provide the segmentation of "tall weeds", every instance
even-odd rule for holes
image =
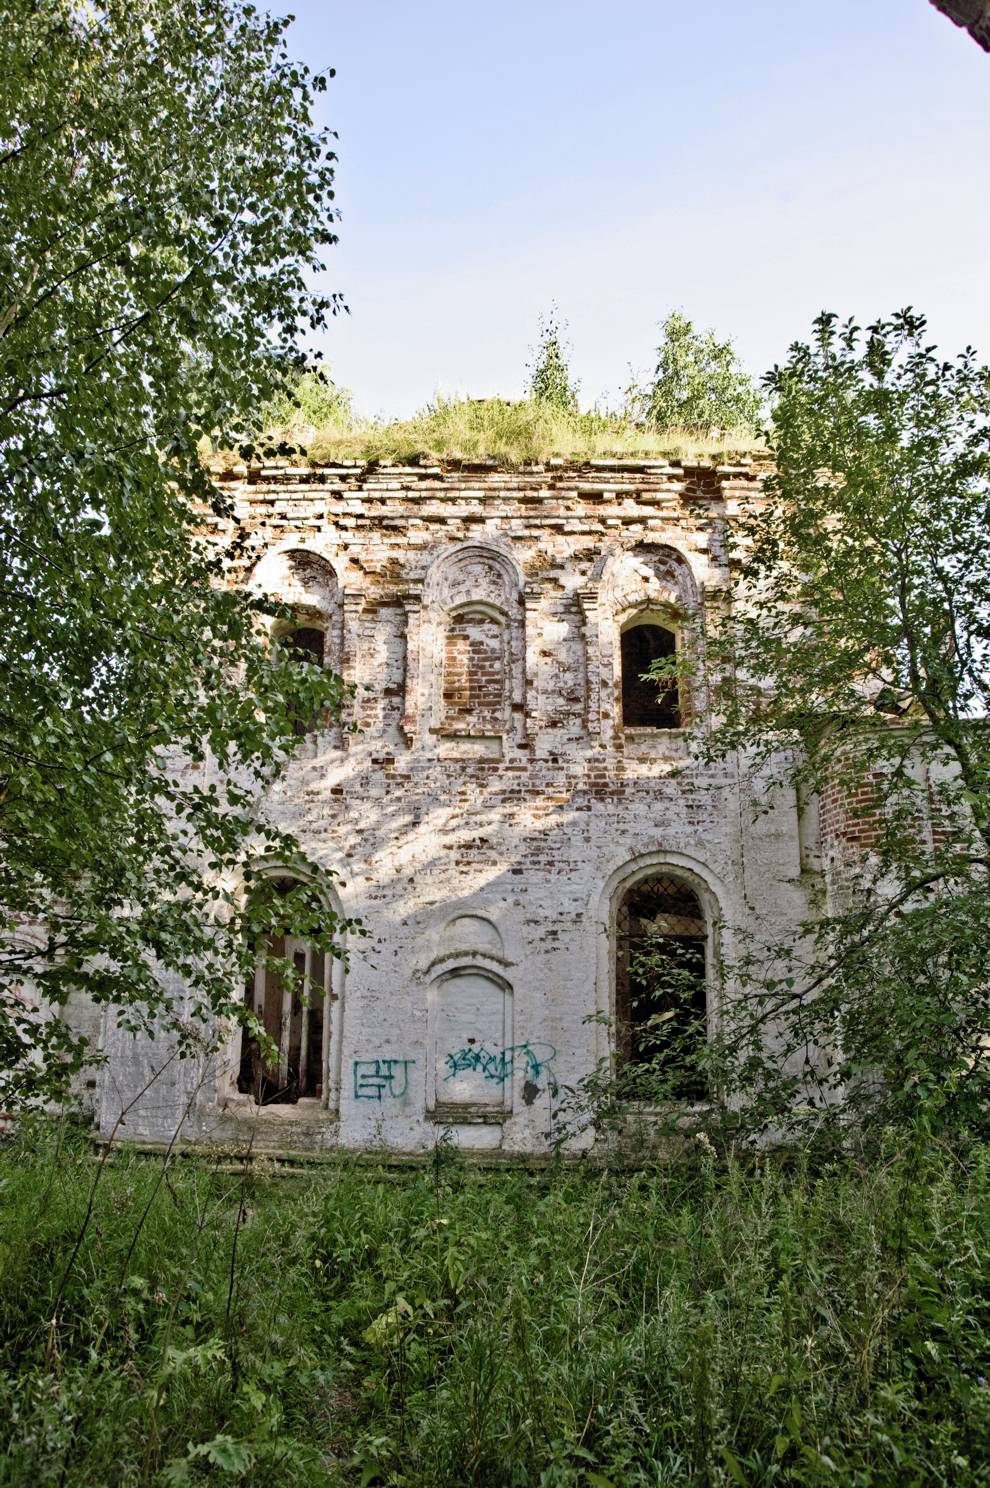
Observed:
[[[446,1150],[419,1171],[398,1173],[342,1161],[301,1174],[183,1158],[171,1164],[119,1150],[105,1166],[90,1219],[60,1297],[57,1340],[50,1337],[53,1303],[92,1193],[93,1160],[84,1141],[40,1125],[0,1150],[0,1486],[204,1483],[374,1485],[576,1485],[740,1484],[919,1485],[986,1483],[990,1456],[990,1288],[990,1174],[981,1151],[962,1159],[925,1146],[876,1161],[786,1166],[768,1157],[748,1166],[707,1156],[635,1174],[476,1172]]]

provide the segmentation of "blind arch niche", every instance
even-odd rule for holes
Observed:
[[[420,682],[421,712],[426,727],[420,732],[420,744],[442,747],[460,745],[466,752],[482,752],[487,744],[498,753],[506,742],[523,738],[525,731],[525,624],[521,574],[513,557],[495,545],[467,543],[442,553],[429,568],[423,588]]]

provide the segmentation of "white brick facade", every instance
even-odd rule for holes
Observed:
[[[778,793],[760,814],[751,808],[759,787],[734,758],[714,767],[691,766],[683,729],[622,727],[620,654],[622,628],[645,618],[673,626],[727,581],[725,534],[733,509],[759,489],[756,469],[604,464],[523,472],[335,469],[273,473],[230,483],[250,556],[230,577],[282,598],[326,637],[325,662],[358,687],[345,724],[309,735],[264,806],[333,877],[330,898],[368,929],[334,970],[320,1098],[262,1109],[236,1088],[239,1037],[222,1068],[199,1088],[192,1065],[173,1068],[129,1114],[122,1135],[167,1140],[189,1106],[184,1134],[275,1147],[383,1147],[402,1152],[425,1152],[446,1129],[462,1147],[521,1154],[545,1151],[558,1086],[572,1085],[609,1051],[609,1030],[588,1017],[611,1011],[614,979],[613,918],[623,891],[645,873],[662,866],[694,892],[707,924],[710,1020],[726,995],[717,976],[738,931],[784,933],[807,913],[816,844],[806,847],[793,793]],[[105,1132],[162,1055],[161,1043],[138,1046],[111,1027],[100,1117]],[[689,727],[705,726],[704,669],[682,705]]]

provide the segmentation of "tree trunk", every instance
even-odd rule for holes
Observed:
[[[958,25],[967,29],[974,40],[986,50],[990,52],[990,0],[931,0],[932,4]]]

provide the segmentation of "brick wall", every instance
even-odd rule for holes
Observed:
[[[726,532],[736,510],[760,497],[760,467],[602,463],[521,470],[360,467],[234,472],[225,480],[237,517],[214,532],[231,554],[227,580],[281,598],[328,634],[328,662],[358,689],[348,712],[359,731],[316,730],[257,809],[294,832],[330,876],[329,899],[368,928],[335,975],[325,1109],[259,1112],[235,1091],[237,1046],[205,1085],[187,1125],[188,1135],[282,1147],[383,1146],[405,1152],[426,1152],[442,1131],[473,1152],[543,1153],[559,1095],[610,1053],[610,1034],[592,1016],[611,1013],[614,994],[613,916],[636,877],[663,869],[688,887],[703,909],[711,952],[710,1016],[719,1013],[719,965],[730,962],[736,935],[786,936],[809,910],[794,791],[765,791],[737,761],[693,763],[684,731],[622,727],[621,633],[636,617],[672,617],[704,604],[728,582]],[[111,1027],[107,1040],[113,1074],[102,1093],[105,1128],[160,1052]],[[131,1135],[166,1139],[188,1083],[183,1075],[165,1094],[127,1114]]]
[[[443,727],[449,731],[470,734],[502,733],[506,720],[505,628],[500,618],[480,612],[468,611],[449,617],[445,628],[442,673]]]

